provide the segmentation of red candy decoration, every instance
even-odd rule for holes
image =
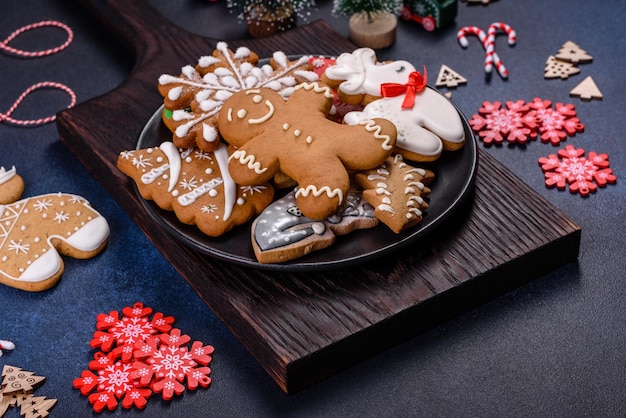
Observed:
[[[551,154],[547,157],[539,158],[539,164],[544,172],[545,178],[545,183],[548,188],[555,187],[560,190],[564,190],[569,184],[569,189],[571,193],[576,194],[577,193],[584,197],[596,191],[598,187],[605,187],[608,183],[612,184],[616,182],[617,178],[609,167],[608,154],[598,154],[591,151],[586,158],[584,149],[580,148],[576,148],[572,145],[567,145],[564,149],[560,149],[556,154]]]

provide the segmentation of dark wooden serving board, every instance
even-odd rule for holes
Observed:
[[[62,140],[121,206],[284,391],[292,393],[369,356],[577,258],[580,241],[580,228],[486,153],[480,152],[475,191],[454,217],[429,235],[429,239],[404,248],[396,253],[359,266],[337,270],[297,273],[257,270],[213,259],[197,253],[175,240],[149,217],[133,188],[132,181],[116,168],[117,155],[122,150],[134,148],[142,128],[163,101],[156,89],[156,80],[161,73],[177,74],[181,67],[212,51],[217,41],[191,34],[175,26],[141,0],[83,0],[84,5],[136,56],[136,64],[125,82],[109,93],[58,114],[58,129]],[[305,52],[335,55],[356,48],[322,20],[275,37],[251,40],[228,40],[230,47],[246,45],[262,56],[269,56],[278,49],[290,55]]]

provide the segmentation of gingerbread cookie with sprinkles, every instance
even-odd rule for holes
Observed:
[[[315,220],[325,219],[340,208],[350,188],[349,170],[366,170],[378,166],[389,156],[395,146],[396,130],[392,123],[383,119],[364,120],[354,126],[336,123],[326,118],[333,104],[333,93],[329,87],[315,83],[301,83],[287,100],[271,89],[264,88],[247,90],[236,93],[225,102],[218,119],[218,127],[224,139],[237,149],[230,157],[228,169],[235,181],[241,184],[254,185],[269,181],[277,172],[282,172],[298,183],[295,196],[298,206],[304,215]]]
[[[307,56],[292,61],[281,51],[275,52],[267,64],[258,66],[259,58],[257,54],[245,47],[241,47],[234,51],[230,50],[225,42],[219,42],[211,55],[200,57],[195,66],[189,65],[182,68],[180,75],[175,76],[164,74],[159,77],[158,84],[159,91],[164,98],[163,122],[173,134],[173,141],[176,146],[186,148],[195,146],[206,151],[213,151],[219,147],[219,136],[216,123],[218,114],[225,100],[238,91],[251,88],[265,87],[275,90],[285,97],[290,95],[295,85],[303,81],[315,81],[319,77],[312,70]]]
[[[153,200],[160,208],[174,212],[179,220],[184,224],[195,225],[206,235],[214,237],[220,236],[257,215],[274,199],[274,189],[270,184],[264,183],[252,186],[241,186],[235,183],[227,170],[229,156],[227,146],[223,144],[212,153],[195,148],[182,149],[169,142],[164,142],[158,147],[126,151],[119,154],[117,164],[119,169],[134,180],[142,197],[148,200]]]
[[[109,228],[107,221],[82,197],[70,194],[56,193],[36,196],[0,206],[0,283],[23,290],[35,292],[51,288],[58,282],[64,272],[64,264],[60,254],[76,258],[84,259],[93,257],[102,251],[108,242]]]

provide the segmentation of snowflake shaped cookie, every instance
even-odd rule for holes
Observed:
[[[578,193],[585,198],[591,193],[596,191],[598,187],[605,187],[606,185],[615,183],[617,179],[609,165],[608,155],[591,152],[585,157],[585,150],[581,148],[576,148],[571,145],[567,145],[564,149],[560,149],[556,154],[551,154],[547,157],[543,157],[539,159],[539,164],[544,172],[546,187],[555,187],[560,190],[562,190],[569,186],[570,192],[574,194]]]
[[[158,89],[164,99],[164,110],[161,118],[165,124],[173,133],[173,141],[176,146],[188,148],[194,146],[207,151],[214,151],[220,143],[216,122],[217,116],[224,102],[237,91],[253,88],[266,87],[278,92],[284,97],[288,97],[293,91],[293,87],[302,81],[314,81],[319,78],[310,68],[308,55],[292,61],[282,52],[275,52],[268,64],[258,66],[259,56],[246,47],[240,47],[233,53],[225,42],[219,42],[212,55],[200,57],[196,66],[183,66],[180,76],[160,75]]]

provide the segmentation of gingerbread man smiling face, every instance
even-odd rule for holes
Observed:
[[[333,96],[329,87],[315,83],[304,83],[297,86],[288,101],[272,90],[263,88],[237,92],[225,102],[218,118],[219,130],[226,141],[237,148],[229,159],[229,170],[236,183],[244,185],[255,185],[269,180],[280,171],[297,181],[296,201],[303,214],[312,219],[325,219],[338,210],[349,190],[350,184],[348,170],[366,170],[378,166],[389,156],[395,145],[397,128],[386,119],[365,120],[353,126],[339,124],[326,118],[333,104]]]

